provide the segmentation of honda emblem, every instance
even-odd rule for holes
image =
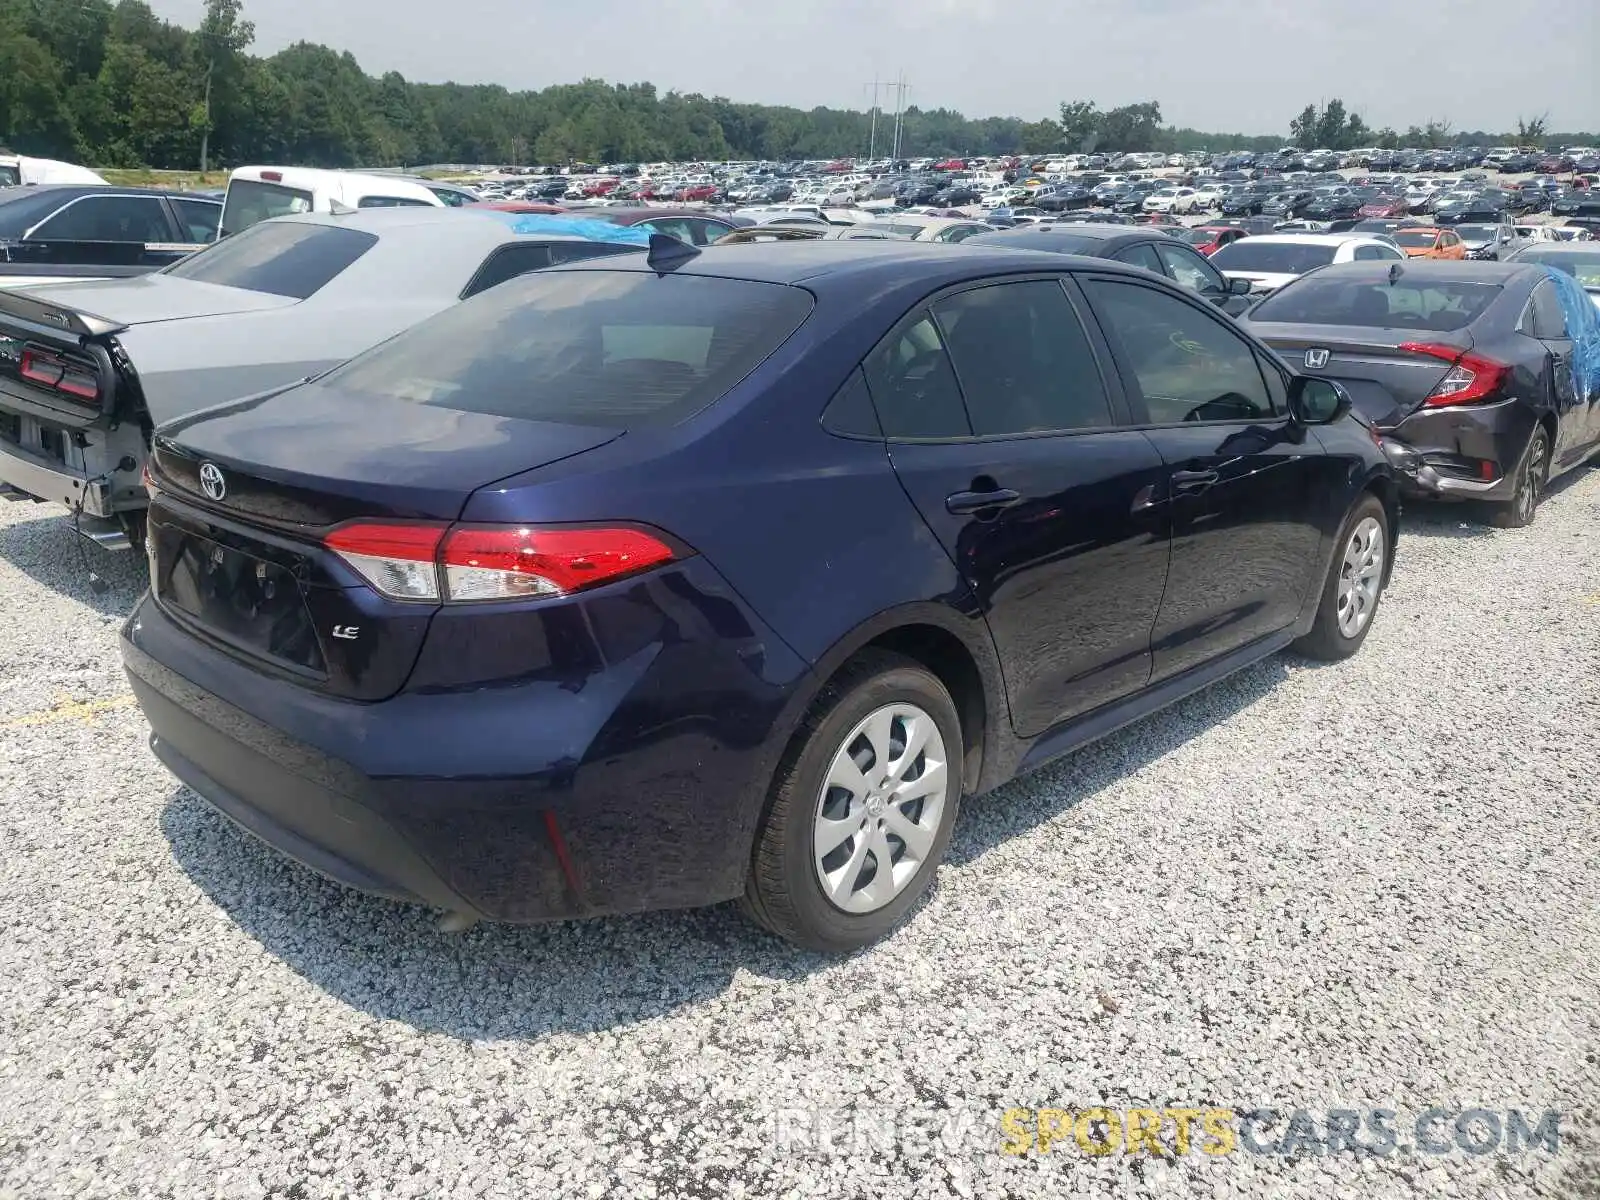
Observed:
[[[1305,368],[1313,370],[1324,368],[1330,359],[1330,351],[1322,348],[1313,348],[1306,351],[1304,361]]]

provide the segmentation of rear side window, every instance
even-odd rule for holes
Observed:
[[[1248,315],[1248,320],[1301,324],[1410,329],[1438,332],[1457,331],[1474,321],[1500,294],[1500,286],[1473,282],[1435,279],[1425,283],[1407,284],[1404,276],[1395,284],[1354,280],[1335,274],[1320,274],[1302,278],[1259,303]]]
[[[522,274],[551,265],[550,247],[543,244],[510,244],[498,248],[491,253],[462,294],[463,298],[476,295]]]
[[[717,400],[778,348],[807,319],[813,304],[810,293],[790,286],[703,276],[617,271],[562,271],[525,274],[441,313],[323,377],[328,388],[487,415],[623,429],[676,422]]]
[[[223,236],[239,233],[262,221],[281,216],[310,212],[313,206],[312,192],[269,183],[235,179],[229,183],[225,198],[221,226]]]
[[[199,244],[207,244],[216,240],[222,204],[210,201],[173,198],[172,203],[178,214],[188,241]]]
[[[989,286],[961,293],[939,302],[934,310],[963,392],[974,434],[982,436],[1100,427],[1112,424],[1109,405],[1090,345],[1074,310],[1058,282],[1043,280]]]
[[[287,222],[259,225],[217,243],[167,268],[164,273],[201,282],[300,299],[308,299],[378,243],[376,236],[360,231],[310,223]]]
[[[968,437],[972,434],[962,396],[948,353],[932,316],[926,311],[889,334],[868,356],[864,373],[885,437],[908,440]]]

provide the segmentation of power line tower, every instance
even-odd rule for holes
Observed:
[[[895,117],[893,131],[891,157],[897,160],[901,157],[902,147],[903,121],[906,95],[911,89],[911,85],[906,81],[903,70],[895,82],[887,85],[889,89],[895,96]]]
[[[880,109],[879,102],[880,88],[884,85],[876,78],[863,88],[871,88],[870,126],[868,160],[876,158],[876,130]]]

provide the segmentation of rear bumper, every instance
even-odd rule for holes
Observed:
[[[107,483],[73,470],[60,462],[32,452],[0,439],[0,483],[38,500],[59,503],[74,509],[81,503],[83,513],[95,517],[112,516],[111,493]]]
[[[152,749],[173,774],[252,835],[335,881],[371,894],[516,922],[709,904],[742,892],[755,828],[781,745],[774,726],[806,670],[778,639],[706,601],[718,577],[700,560],[689,560],[681,573],[623,585],[636,622],[649,632],[652,611],[664,614],[663,637],[581,679],[506,679],[407,691],[378,704],[341,700],[262,672],[187,633],[146,594],[122,629],[122,653],[131,686],[152,727]],[[599,618],[615,622],[615,606]]]
[[[1426,410],[1412,415],[1391,429],[1381,431],[1383,450],[1396,470],[1405,493],[1413,498],[1506,501],[1513,498],[1515,469],[1527,446],[1538,418],[1531,409],[1514,398],[1494,404]]]

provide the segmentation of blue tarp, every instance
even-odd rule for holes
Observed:
[[[1589,403],[1600,399],[1600,311],[1575,276],[1545,264],[1544,269],[1554,282],[1573,344],[1572,361],[1573,384],[1581,403]]]
[[[600,241],[631,245],[649,246],[650,230],[637,226],[622,226],[595,219],[553,214],[521,214],[486,208],[473,208],[466,210],[501,220],[517,235],[575,237],[593,241]]]

